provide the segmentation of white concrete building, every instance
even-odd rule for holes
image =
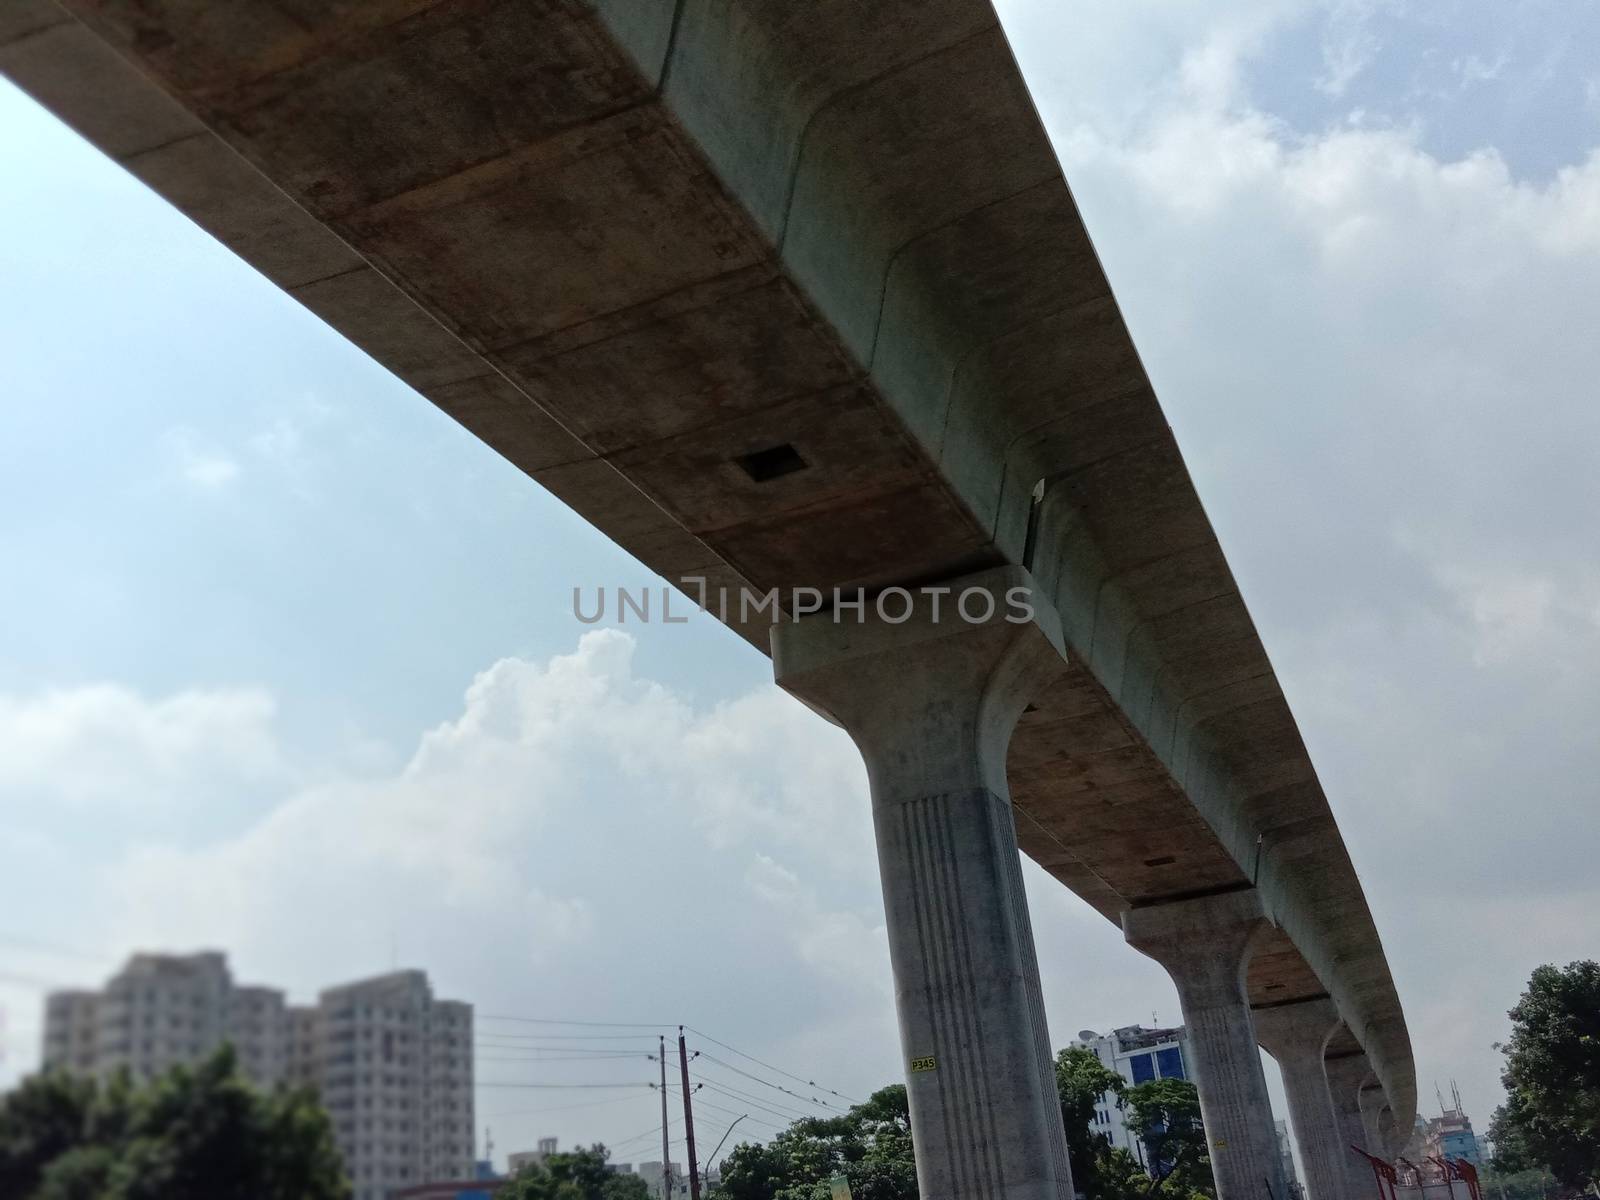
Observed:
[[[246,1076],[263,1087],[291,1080],[292,1034],[282,993],[268,988],[234,986],[223,955],[215,951],[185,956],[138,954],[99,992],[79,991],[55,993],[47,998],[43,1054],[43,1066],[105,1077],[126,1068],[136,1080],[148,1079],[177,1064],[197,1061],[225,1042],[233,1043]]]
[[[322,1051],[321,1096],[331,1115],[357,1200],[383,1200],[389,1189],[440,1179],[469,1179],[474,1169],[472,1010],[465,1002],[435,1000],[423,971],[403,971],[323,991],[318,1008]]]
[[[470,1004],[435,999],[423,971],[401,971],[325,990],[315,1006],[290,1006],[279,989],[234,984],[223,954],[208,952],[191,955],[138,954],[100,991],[57,992],[46,999],[43,1067],[104,1078],[123,1068],[139,1080],[149,1079],[176,1065],[199,1061],[226,1042],[234,1046],[242,1073],[260,1087],[291,1084],[315,1086],[329,1114],[357,1200],[383,1200],[392,1190],[440,1178],[471,1178],[474,1164],[473,1018]]]
[[[1162,1078],[1189,1078],[1185,1054],[1186,1035],[1183,1028],[1147,1028],[1136,1025],[1117,1029],[1103,1036],[1089,1029],[1080,1032],[1074,1044],[1090,1048],[1105,1067],[1115,1071],[1131,1085]],[[1112,1093],[1102,1094],[1095,1111],[1091,1131],[1106,1136],[1113,1146],[1127,1149],[1143,1164],[1144,1148],[1127,1128],[1123,1112]]]
[[[665,1185],[666,1181],[661,1160],[648,1160],[639,1163],[636,1172],[646,1183],[654,1200],[661,1200],[665,1194]],[[691,1185],[687,1173],[678,1162],[672,1162],[666,1165],[670,1168],[672,1186],[669,1200],[680,1200],[691,1195]]]
[[[558,1139],[551,1137],[544,1137],[538,1140],[536,1151],[511,1152],[508,1156],[508,1173],[513,1177],[530,1165],[542,1166],[551,1155],[557,1153]]]

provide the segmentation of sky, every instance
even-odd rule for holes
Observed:
[[[441,995],[471,1000],[481,1015],[478,1112],[502,1155],[544,1136],[613,1143],[621,1160],[659,1157],[651,1037],[686,1023],[705,1087],[700,1146],[745,1111],[736,1141],[895,1080],[899,1058],[863,768],[847,739],[774,688],[767,660],[712,622],[583,626],[572,617],[572,588],[650,586],[650,573],[12,89],[0,81],[0,1036],[0,1088],[36,1066],[43,990],[103,981],[132,949],[226,949],[236,975],[309,1001],[321,987],[400,966],[425,967]],[[1453,1078],[1480,1129],[1500,1097],[1495,1042],[1532,967],[1598,955],[1600,714],[1600,67],[1597,1],[1131,0],[1113,6],[1006,0],[998,7],[1131,328],[1298,720],[1364,884],[1411,1027],[1424,1112]],[[1051,1036],[1179,1017],[1171,983],[1086,905],[1026,863]]]

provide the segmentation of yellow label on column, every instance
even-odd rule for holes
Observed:
[[[936,1057],[930,1056],[917,1057],[910,1059],[910,1072],[918,1072],[933,1071],[937,1069]]]
[[[835,1175],[829,1179],[831,1195],[831,1200],[852,1200],[852,1195],[847,1177],[843,1175]]]

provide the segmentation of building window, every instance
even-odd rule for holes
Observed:
[[[1184,1069],[1181,1052],[1177,1046],[1160,1049],[1156,1052],[1160,1078],[1186,1079],[1186,1075]]]
[[[1153,1080],[1155,1076],[1153,1057],[1149,1052],[1131,1057],[1129,1063],[1132,1074],[1132,1081],[1135,1085]]]

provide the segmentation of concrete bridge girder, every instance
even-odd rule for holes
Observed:
[[[1251,1003],[1330,993],[1403,1125],[1415,1108],[1409,1038],[1372,920],[1305,749],[1162,415],[988,0],[716,0],[384,1],[301,10],[279,0],[207,6],[180,0],[14,0],[0,16],[0,69],[297,299],[664,576],[716,585],[878,587],[1025,561],[1061,620],[1069,667],[1019,720],[1005,761],[1021,847],[1113,921],[1130,908],[1254,883],[1275,926],[1248,968]],[[802,468],[761,479],[749,456],[787,446]],[[764,623],[728,621],[765,650]]]

